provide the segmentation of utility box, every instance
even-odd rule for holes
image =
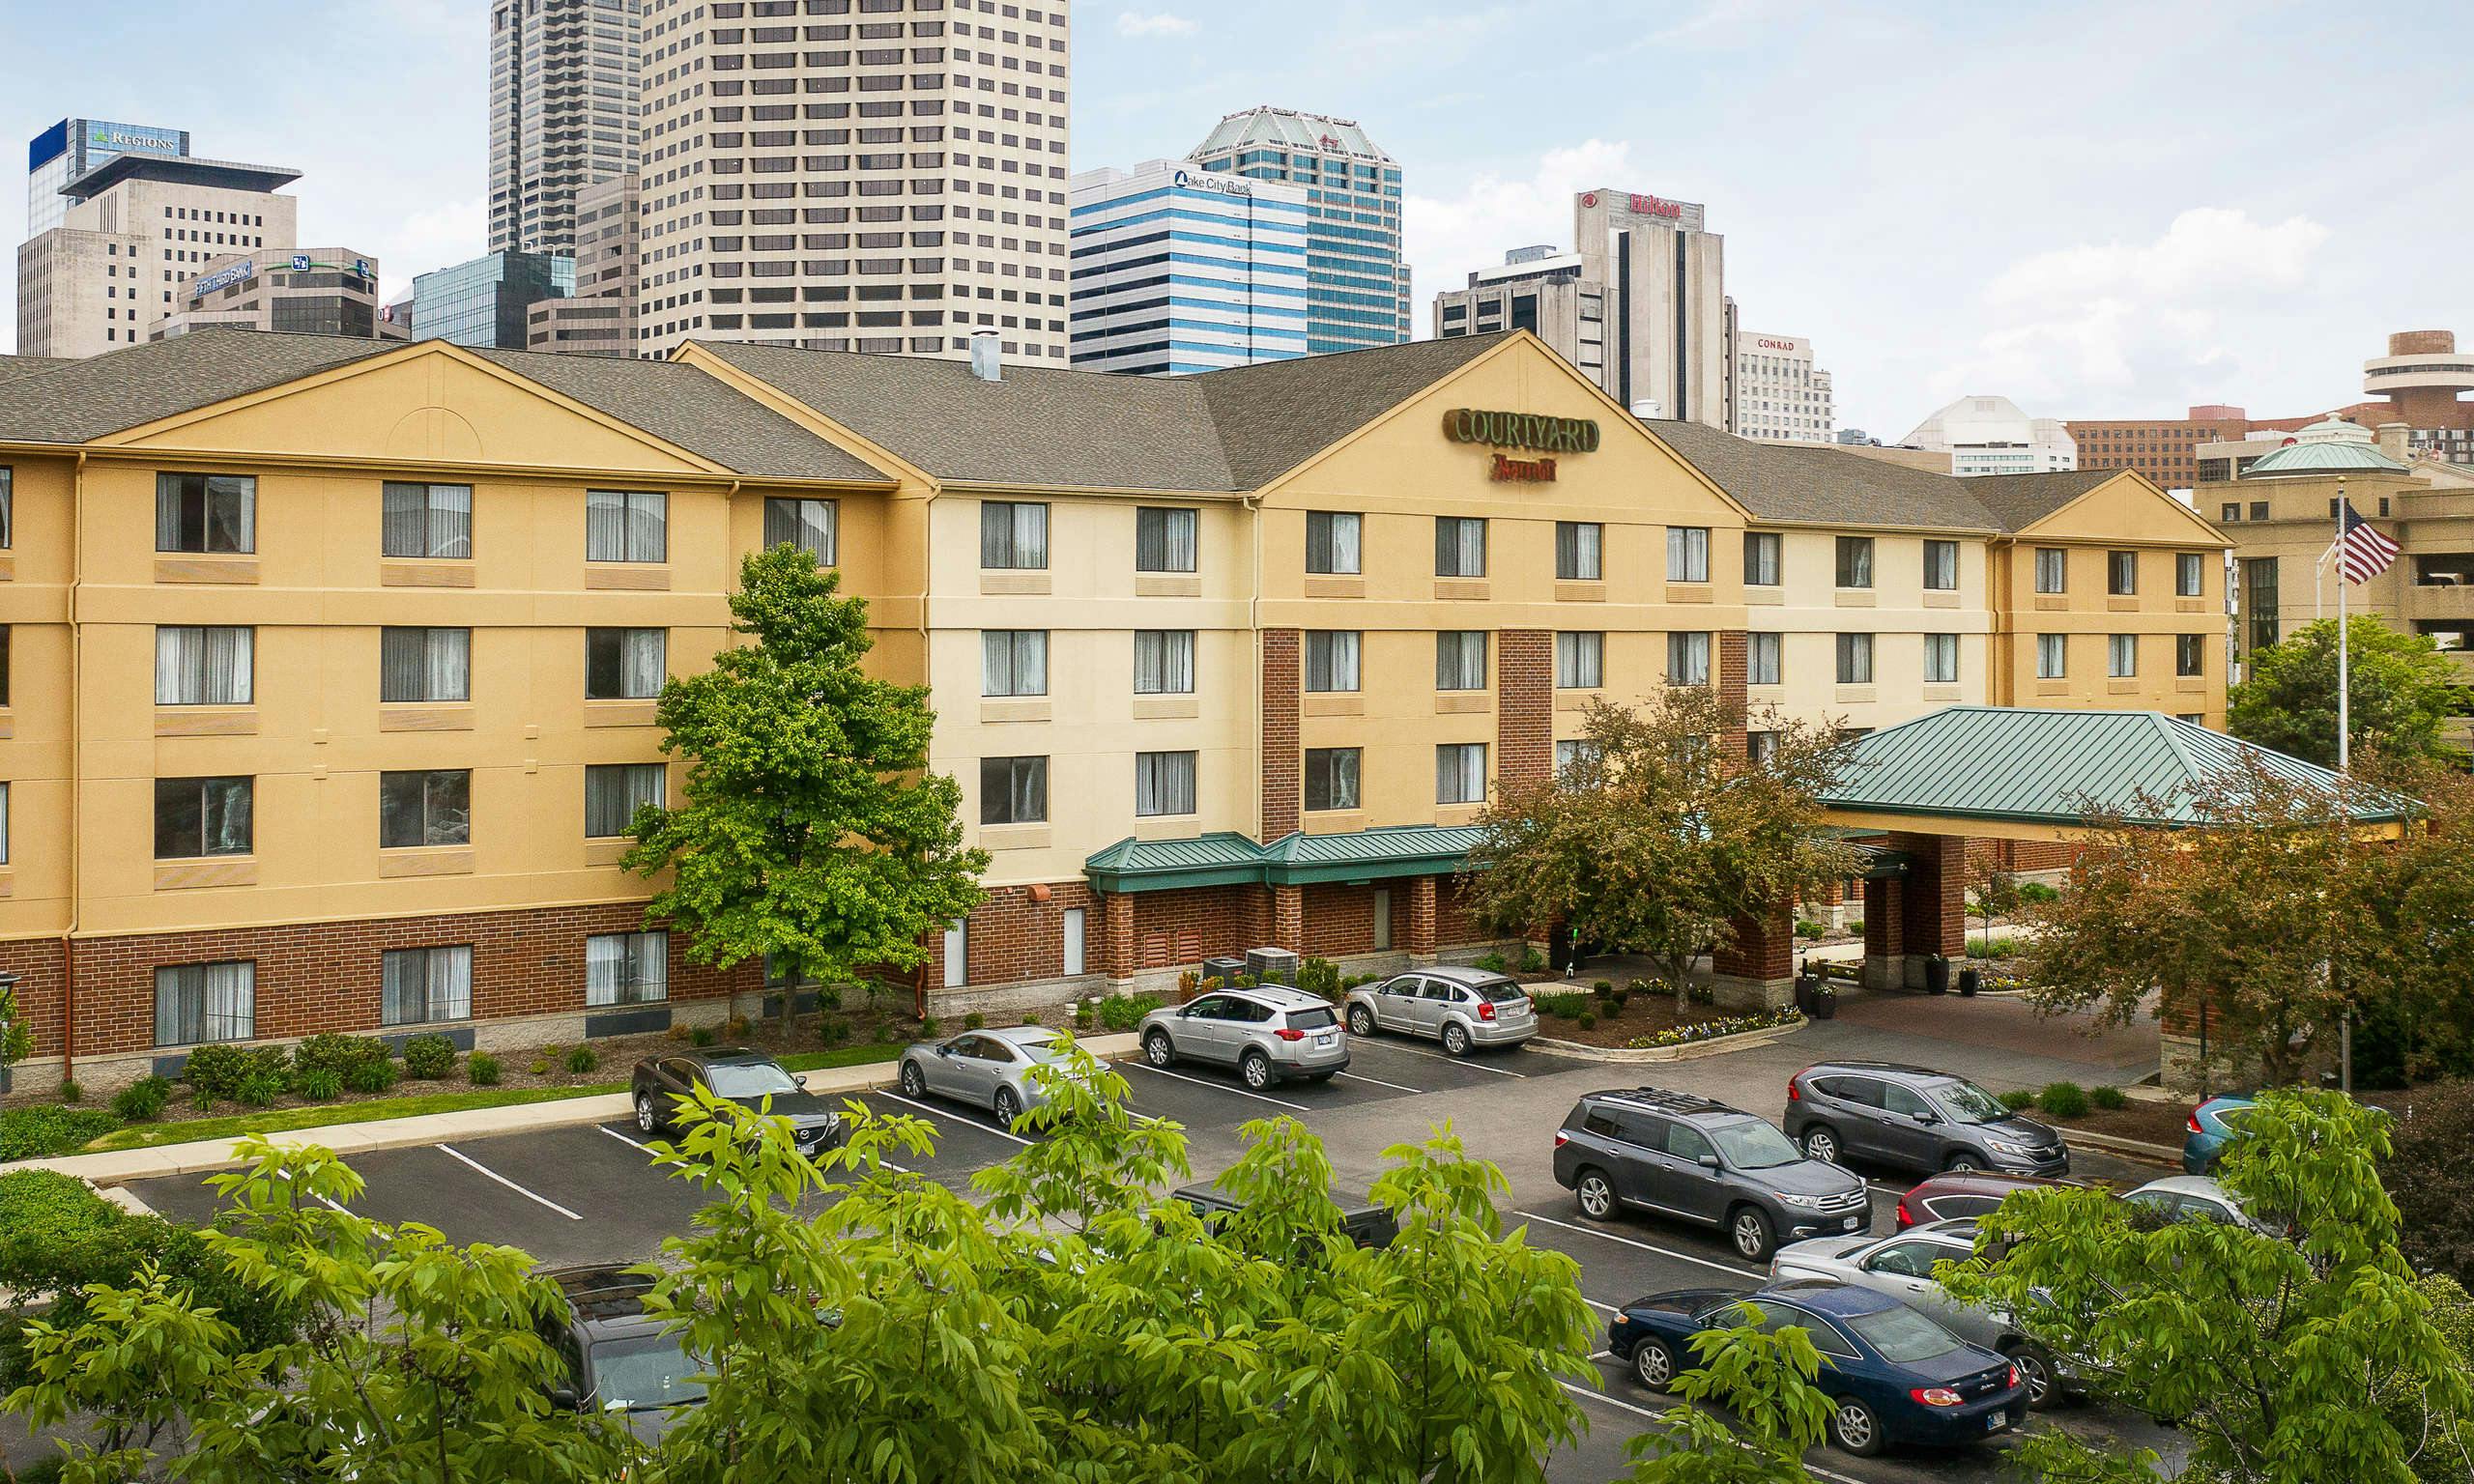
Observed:
[[[1223,986],[1233,985],[1237,977],[1247,971],[1247,959],[1232,956],[1223,956],[1203,958],[1201,965],[1201,979],[1218,979]]]
[[[1279,948],[1257,948],[1249,950],[1245,957],[1245,972],[1252,976],[1259,983],[1277,983],[1292,986],[1297,984],[1299,956],[1291,951]]]

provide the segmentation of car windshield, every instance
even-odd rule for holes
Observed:
[[[1326,1008],[1309,1008],[1288,1012],[1287,1024],[1292,1028],[1304,1031],[1315,1031],[1329,1028],[1338,1023],[1334,1013]]]
[[[1706,1126],[1705,1130],[1717,1146],[1729,1166],[1741,1170],[1757,1170],[1798,1162],[1803,1157],[1795,1145],[1773,1127],[1758,1119],[1746,1118],[1741,1120]]]
[[[702,1403],[706,1387],[695,1379],[700,1369],[683,1352],[676,1338],[659,1333],[604,1340],[590,1347],[597,1406],[638,1412],[683,1404]]]
[[[1064,1063],[1068,1058],[1061,1038],[1052,1032],[1040,1039],[1018,1039],[1013,1042],[1016,1048],[1034,1062],[1052,1065]]]
[[[716,1097],[736,1100],[785,1095],[798,1091],[797,1085],[782,1067],[769,1061],[759,1063],[736,1063],[713,1065],[706,1069],[707,1083]]]
[[[2014,1116],[1998,1099],[1971,1082],[1955,1079],[1932,1088],[1933,1098],[1948,1117],[1959,1124],[1975,1125],[2002,1122]]]
[[[1474,986],[1477,992],[1489,1002],[1502,1003],[1525,999],[1528,993],[1520,985],[1508,979],[1496,979],[1487,981]]]
[[[1957,1351],[1961,1344],[1954,1336],[1918,1313],[1902,1305],[1871,1314],[1847,1319],[1842,1322],[1888,1360],[1897,1363],[1914,1363]]]

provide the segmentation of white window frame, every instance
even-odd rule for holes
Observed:
[[[661,930],[588,935],[585,947],[585,1005],[590,1008],[667,1002],[668,932]]]
[[[1363,637],[1360,631],[1307,631],[1301,679],[1304,691],[1312,694],[1351,694],[1361,690]],[[1323,650],[1318,664],[1317,648]]]
[[[1486,743],[1438,743],[1436,750],[1436,803],[1442,805],[1483,803],[1485,798]]]
[[[1562,631],[1555,634],[1555,688],[1566,690],[1596,690],[1603,687],[1605,634],[1596,631]]]
[[[983,697],[992,699],[1035,698],[1049,696],[1049,630],[989,630],[983,632]]]

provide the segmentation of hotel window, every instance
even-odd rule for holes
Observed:
[[[1306,635],[1304,690],[1310,693],[1348,693],[1360,690],[1361,634],[1356,631],[1310,631]]]
[[[2175,558],[2176,585],[2175,591],[2177,597],[2198,597],[2203,594],[2204,562],[2202,553],[2177,553]]]
[[[1707,686],[1711,677],[1711,635],[1706,632],[1677,632],[1668,634],[1667,683],[1674,686]]]
[[[1307,513],[1306,572],[1320,575],[1354,575],[1362,573],[1362,517],[1355,513],[1314,511]]]
[[[2042,679],[2060,679],[2066,676],[2066,659],[2067,636],[2060,634],[2039,634],[2037,638],[2037,678]]]
[[[1780,735],[1777,730],[1747,730],[1746,737],[1746,754],[1748,761],[1760,763],[1774,756],[1778,751]]]
[[[1487,651],[1487,635],[1485,631],[1443,631],[1436,634],[1436,690],[1441,691],[1479,691],[1486,688]]]
[[[1873,585],[1874,539],[1870,537],[1838,536],[1835,541],[1835,585],[1840,588],[1870,588]]]
[[[155,1044],[171,1046],[251,1040],[254,1035],[254,962],[226,961],[160,967],[155,971]]]
[[[1136,631],[1134,638],[1134,691],[1139,695],[1192,695],[1195,690],[1194,654],[1195,636],[1193,631]]]
[[[1556,528],[1556,576],[1559,581],[1602,581],[1602,556],[1603,525],[1598,523],[1558,522]]]
[[[1436,749],[1436,803],[1445,805],[1483,802],[1485,787],[1486,750],[1483,743],[1440,744]]]
[[[587,498],[587,561],[655,563],[667,560],[667,495],[659,492],[590,490]]]
[[[1671,582],[1705,583],[1709,582],[1710,530],[1706,528],[1687,528],[1668,527],[1667,531],[1667,580]]]
[[[157,552],[249,554],[254,552],[255,478],[247,476],[168,473],[158,475],[156,548]]]
[[[1049,506],[1043,503],[984,501],[981,506],[981,567],[988,569],[1045,570],[1048,566]]]
[[[1558,689],[1597,689],[1602,686],[1604,634],[1597,632],[1560,632],[1555,635],[1555,684]]]
[[[2126,678],[2136,675],[2137,636],[2129,634],[2114,634],[2108,637],[2109,676],[2114,678]]]
[[[768,548],[788,544],[812,554],[820,566],[832,566],[836,561],[838,528],[838,506],[835,500],[818,499],[767,498],[764,502],[762,542]]]
[[[388,481],[382,487],[382,556],[396,557],[469,559],[472,556],[472,488],[466,485],[426,484]]]
[[[2115,551],[2108,552],[2108,593],[2114,596],[2135,595],[2137,590],[2137,568],[2138,555],[2135,551]]]
[[[1867,685],[1873,683],[1873,634],[1842,633],[1835,637],[1836,662],[1836,683],[1843,685]]]
[[[586,939],[586,1004],[590,1007],[661,1002],[667,999],[667,933],[661,930],[590,935]]]
[[[1361,749],[1308,749],[1304,755],[1304,810],[1310,812],[1354,810],[1360,807],[1360,782]]]
[[[1773,686],[1781,684],[1783,637],[1776,632],[1757,632],[1747,635],[1747,685]]]
[[[1744,538],[1744,561],[1743,582],[1750,585],[1778,585],[1781,581],[1781,536],[1774,532],[1746,532]]]
[[[2279,558],[2275,556],[2242,558],[2240,595],[2244,615],[2244,645],[2246,652],[2277,643],[2279,636]]]
[[[1922,586],[1927,590],[1955,591],[1959,585],[1959,549],[1956,541],[1928,539],[1922,543],[1923,573]]]
[[[2249,512],[2249,519],[2254,522],[2265,521],[2269,519],[2269,502],[2265,500],[2255,500],[2250,503]]]
[[[1555,741],[1553,755],[1553,767],[1557,777],[1563,777],[1572,770],[1596,762],[1601,755],[1597,743],[1590,738]]]
[[[585,835],[589,838],[605,839],[630,836],[639,808],[647,805],[658,807],[666,803],[666,766],[658,763],[590,764],[585,768]]]
[[[2177,676],[2191,677],[2202,674],[2204,662],[2204,638],[2198,635],[2179,635],[2175,641]]]
[[[1463,578],[1482,578],[1485,576],[1486,539],[1486,521],[1482,518],[1438,517],[1435,529],[1435,574],[1439,577]]]
[[[13,471],[9,466],[0,466],[0,550],[14,548],[14,502]]]
[[[586,633],[586,699],[639,699],[658,698],[666,679],[666,628],[587,628]]]
[[[980,824],[1000,825],[1045,822],[1048,818],[1048,758],[1040,756],[982,758]]]
[[[465,946],[388,950],[382,956],[382,1023],[388,1025],[413,1024],[464,1019],[471,1015],[472,947]]]
[[[2066,591],[2066,553],[2064,549],[2037,548],[2034,555],[2034,591],[2040,594],[2058,594]]]
[[[245,705],[252,703],[254,631],[251,627],[159,626],[156,629],[157,668],[155,694],[157,705]]]
[[[1142,572],[1165,573],[1192,573],[1197,571],[1196,558],[1198,512],[1193,509],[1173,508],[1138,508],[1136,513],[1136,570]]]
[[[1144,752],[1136,754],[1136,813],[1137,816],[1188,815],[1196,813],[1196,753],[1190,751],[1171,752]]]
[[[983,697],[1045,697],[1048,693],[1047,664],[1049,636],[1047,631],[986,631],[983,635]]]
[[[1922,637],[1923,681],[1928,684],[1955,684],[1958,679],[1958,637],[1954,634],[1927,634]]]
[[[385,771],[380,774],[381,847],[388,849],[470,844],[470,770]]]
[[[155,854],[158,859],[177,859],[247,854],[251,851],[253,779],[248,777],[163,778],[155,783]]]

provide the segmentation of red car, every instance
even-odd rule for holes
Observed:
[[[1978,1171],[1946,1173],[1930,1177],[1904,1193],[1896,1208],[1896,1226],[1901,1232],[1913,1225],[1953,1218],[1981,1216],[1995,1210],[2010,1192],[2027,1189],[2074,1187],[2077,1183]]]

